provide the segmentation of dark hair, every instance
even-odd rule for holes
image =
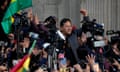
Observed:
[[[34,49],[40,49],[38,45],[36,44],[34,47]]]
[[[52,16],[50,16],[46,18],[44,22],[48,22],[49,20],[50,24],[56,24],[56,17]]]
[[[47,21],[48,24],[44,26],[46,27],[53,31],[56,30],[56,17],[52,16],[48,16],[50,17],[46,18],[44,22],[46,23]]]
[[[65,24],[68,20],[70,22],[72,21],[68,18],[63,18],[60,23],[60,27],[64,26],[64,22]]]

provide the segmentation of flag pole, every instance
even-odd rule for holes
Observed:
[[[37,41],[38,40],[34,40],[32,45],[29,51],[29,55],[31,55],[32,51],[34,48]]]

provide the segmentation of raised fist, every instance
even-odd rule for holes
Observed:
[[[81,9],[80,12],[83,16],[87,16],[88,14],[87,15],[87,10],[83,9]]]

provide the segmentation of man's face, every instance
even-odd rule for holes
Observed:
[[[64,33],[62,34],[69,35],[70,35],[72,31],[72,26],[71,22],[68,21],[65,23],[64,24],[61,28],[61,31]]]

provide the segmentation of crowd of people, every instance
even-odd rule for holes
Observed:
[[[120,54],[119,39],[114,41],[111,40],[111,42],[109,41],[107,36],[104,35],[105,33],[99,35],[95,34],[94,36],[90,37],[88,37],[87,32],[83,31],[83,28],[81,27],[78,28],[74,26],[69,18],[64,18],[58,23],[57,17],[51,16],[47,18],[43,22],[38,19],[37,15],[33,15],[31,9],[26,13],[28,14],[21,15],[17,15],[16,13],[15,19],[16,17],[15,22],[12,26],[13,30],[11,32],[4,41],[0,41],[0,72],[6,72],[10,70],[12,68],[28,53],[32,43],[34,40],[38,40],[33,50],[32,51],[30,63],[29,68],[29,72],[119,72],[120,70]],[[83,16],[83,20],[87,22],[88,20],[89,22],[89,17],[86,10],[84,9],[83,8],[80,12]],[[98,40],[98,44],[100,44],[104,42],[104,46],[97,45],[97,47],[96,48],[94,44],[96,40],[96,43]],[[20,22],[16,19],[20,18],[21,19],[20,23],[17,22]]]

